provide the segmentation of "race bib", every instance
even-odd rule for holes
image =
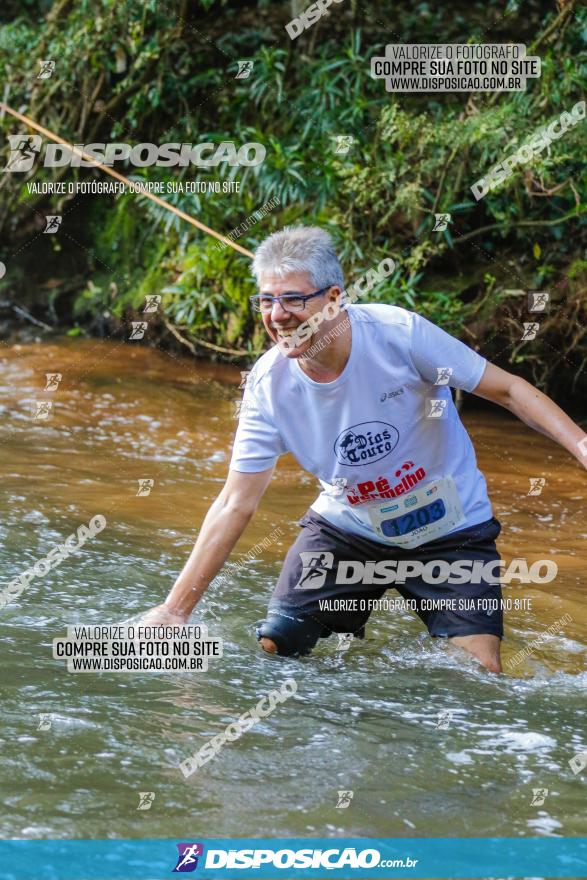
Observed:
[[[399,498],[379,503],[366,509],[378,536],[387,543],[401,548],[410,549],[417,547],[426,542],[443,536],[466,522],[453,478],[446,476],[422,486]]]

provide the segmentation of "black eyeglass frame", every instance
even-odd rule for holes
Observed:
[[[284,298],[299,299],[303,301],[302,308],[297,311],[302,311],[305,307],[307,301],[316,297],[322,295],[333,287],[333,283],[311,294],[304,294],[294,291],[287,291],[280,295],[274,296],[268,293],[264,294],[257,294],[249,297],[251,308],[255,311],[261,313],[269,313],[272,309],[275,302],[279,303],[285,311],[291,311],[283,305]],[[272,301],[270,309],[262,310],[260,306],[261,299],[269,299],[270,297]]]

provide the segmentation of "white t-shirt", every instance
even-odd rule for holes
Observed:
[[[350,356],[341,375],[334,382],[318,383],[305,374],[297,360],[284,357],[276,344],[258,360],[248,376],[230,466],[235,471],[254,473],[270,468],[280,455],[291,451],[301,466],[319,479],[323,490],[310,507],[340,529],[380,542],[366,510],[381,498],[390,498],[443,477],[453,477],[465,520],[458,528],[476,525],[493,517],[485,480],[477,466],[474,448],[454,406],[449,386],[471,392],[483,377],[486,359],[417,313],[385,304],[348,305],[352,337]]]

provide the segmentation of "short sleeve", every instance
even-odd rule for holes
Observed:
[[[411,327],[410,352],[413,364],[423,378],[433,384],[445,385],[471,392],[480,382],[487,363],[486,359],[462,342],[418,314],[414,313]]]
[[[273,466],[279,457],[287,451],[277,427],[262,407],[256,395],[246,386],[240,409],[239,420],[234,441],[230,465],[231,470],[248,473],[254,473],[263,471]]]

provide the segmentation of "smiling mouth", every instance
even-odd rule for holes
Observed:
[[[284,328],[273,326],[272,329],[277,335],[286,338],[293,336],[297,330],[297,325],[293,327]]]

